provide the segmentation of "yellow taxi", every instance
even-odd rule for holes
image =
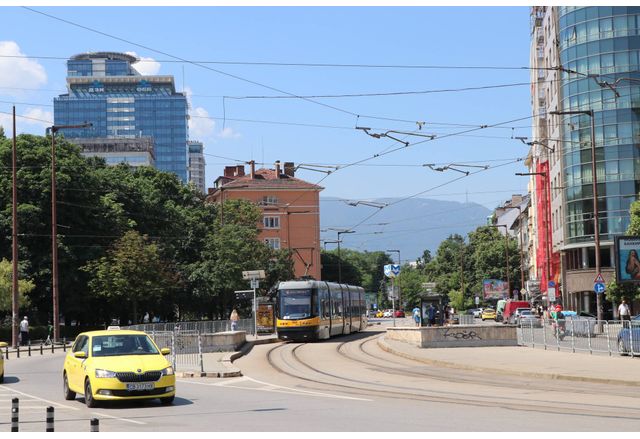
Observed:
[[[106,330],[85,332],[78,335],[71,350],[65,358],[63,373],[63,388],[65,400],[74,400],[77,393],[84,394],[86,405],[91,408],[98,406],[100,401],[113,400],[131,400],[159,398],[163,404],[171,404],[175,397],[175,374],[172,366],[164,356],[170,353],[169,348],[159,349],[155,343],[146,333],[139,331],[121,330],[117,327],[110,327]]]
[[[4,356],[2,352],[0,352],[0,383],[4,382]],[[4,348],[8,346],[9,345],[5,342],[0,342],[0,348]]]
[[[384,312],[381,310],[380,310],[376,313],[375,317],[378,318],[382,318],[384,316]]]
[[[489,320],[495,320],[496,318],[496,312],[494,309],[490,308],[486,308],[481,312],[481,317],[482,321]]]

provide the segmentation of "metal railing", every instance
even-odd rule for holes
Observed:
[[[203,335],[231,331],[231,322],[227,319],[217,321],[202,321],[155,323],[133,325],[122,328],[125,329],[146,331],[156,343],[160,349],[169,348],[172,352],[167,356],[175,370],[198,370],[204,373],[204,366],[203,353],[217,350],[217,346],[207,344],[208,338]],[[248,333],[253,333],[254,319],[242,319],[238,321],[237,331],[244,331]]]
[[[533,347],[541,347],[547,350],[551,349],[560,351],[585,352],[592,354],[598,354],[640,356],[640,322],[620,321],[601,321],[591,318],[569,318],[558,321],[551,319],[529,319],[521,321],[518,327],[518,344]]]

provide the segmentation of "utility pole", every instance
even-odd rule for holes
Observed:
[[[61,129],[87,128],[93,125],[87,122],[77,125],[54,125],[46,129],[51,132],[51,200],[52,244],[52,288],[53,310],[53,335],[54,341],[58,341],[60,337],[59,318],[59,292],[57,238],[57,215],[56,176],[56,154],[55,135]]]
[[[11,342],[14,347],[18,347],[18,330],[19,296],[18,269],[18,232],[17,209],[17,166],[16,125],[16,109],[13,105],[13,129],[12,152],[12,340]]]

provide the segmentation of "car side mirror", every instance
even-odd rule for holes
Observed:
[[[170,348],[162,348],[161,350],[161,354],[164,355],[169,355],[171,352]]]
[[[0,348],[3,348],[8,346],[9,345],[5,342],[0,342]]]
[[[73,355],[76,358],[81,359],[85,359],[87,358],[87,354],[83,351],[76,351],[78,352],[74,352]]]

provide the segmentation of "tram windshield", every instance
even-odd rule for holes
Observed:
[[[314,314],[314,301],[311,289],[306,289],[284,290],[280,289],[279,292],[279,309],[278,313],[280,319],[300,319],[312,317]]]

